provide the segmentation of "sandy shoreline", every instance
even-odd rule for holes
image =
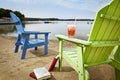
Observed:
[[[16,38],[12,37],[4,37],[0,36],[0,80],[35,80],[30,77],[29,78],[29,73],[33,71],[34,68],[41,67],[46,67],[48,69],[51,62],[54,56],[55,57],[58,53],[58,41],[54,40],[49,40],[49,54],[47,55],[43,55],[43,47],[38,47],[40,48],[36,51],[33,50],[35,49],[29,49],[27,52],[26,58],[23,60],[20,59],[21,51],[20,49],[17,54],[14,54],[14,45]],[[97,67],[89,68],[88,70],[90,74],[91,80],[115,80],[114,77],[114,69],[110,66],[106,64]],[[52,76],[53,77],[49,80],[77,80],[78,78],[77,73],[67,64],[65,60],[63,60],[63,72],[59,72],[58,67],[58,63],[56,64],[55,69],[51,72]],[[67,47],[68,47],[68,45],[64,45]],[[71,45],[73,44],[68,44]]]

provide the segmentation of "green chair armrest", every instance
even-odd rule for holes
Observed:
[[[120,45],[120,41],[87,41],[74,38],[69,38],[68,36],[62,35],[55,35],[59,40],[63,40],[67,41],[80,45],[88,46],[97,47],[110,46],[116,46]]]
[[[87,46],[91,44],[91,42],[86,41],[78,39],[72,38],[67,37],[69,36],[59,35],[55,35],[59,40],[63,40],[74,43],[80,45],[82,45]]]

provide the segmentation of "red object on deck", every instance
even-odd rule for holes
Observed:
[[[59,57],[58,54],[57,56],[53,58],[52,62],[48,70],[49,72],[53,70],[57,61]]]
[[[31,77],[35,79],[36,80],[37,80],[37,79],[34,72],[32,72],[28,75]]]

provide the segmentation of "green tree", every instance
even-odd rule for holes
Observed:
[[[9,9],[0,8],[0,18],[5,17],[10,17],[10,12],[14,12],[22,21],[26,19],[25,18],[24,14],[20,13],[22,12],[17,11],[13,11]]]
[[[24,14],[23,14],[18,11],[14,11],[14,12],[22,21],[26,19],[25,18]]]

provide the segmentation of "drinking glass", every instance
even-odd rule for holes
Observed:
[[[73,38],[75,35],[76,29],[76,25],[72,24],[74,25],[70,24],[72,25],[68,25],[68,37]]]

